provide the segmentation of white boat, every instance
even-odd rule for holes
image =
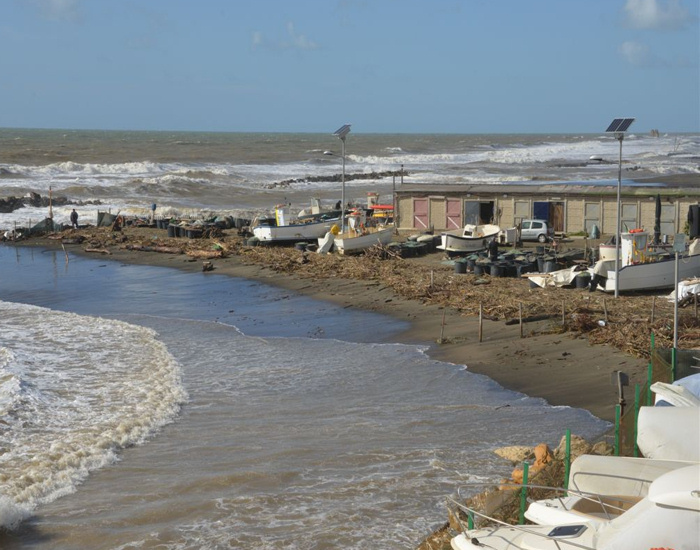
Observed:
[[[527,520],[539,525],[561,525],[581,523],[597,523],[610,520],[622,514],[647,495],[651,484],[663,474],[697,463],[693,461],[590,455],[582,455],[572,463],[567,491],[561,490],[562,496],[532,502],[524,514]]]
[[[599,550],[632,550],[656,548],[697,549],[700,530],[700,464],[693,464],[664,473],[651,483],[646,496],[618,515],[608,520],[596,522],[578,522],[559,525],[528,525],[516,526],[500,523],[494,526],[477,529],[467,530],[450,540],[453,550],[473,550],[487,548],[494,550],[568,550],[576,549]]]
[[[483,250],[487,248],[490,242],[496,239],[501,231],[499,226],[491,224],[476,225],[472,224],[466,224],[463,229],[456,231],[445,232],[441,234],[441,244],[436,247],[446,252],[450,255],[466,254]]]
[[[337,219],[332,219],[302,223],[286,224],[287,214],[286,209],[282,207],[277,207],[275,211],[275,218],[261,218],[255,221],[252,228],[253,233],[261,242],[268,243],[292,243],[306,241],[314,241],[328,232]]]
[[[330,231],[318,239],[318,253],[325,253],[329,251],[331,241],[339,254],[351,254],[361,252],[377,244],[385,245],[392,241],[394,230],[393,225],[377,224],[377,219],[368,219],[366,210],[356,209],[348,214],[348,228],[345,233],[338,233],[337,228]]]
[[[335,247],[340,254],[349,254],[361,252],[377,244],[384,245],[388,244],[392,240],[395,228],[386,226],[384,227],[371,227],[366,229],[362,232],[357,234],[350,232],[336,236],[334,240]]]
[[[621,233],[620,250],[619,283],[618,287],[621,292],[670,288],[675,287],[675,257],[667,254],[659,254],[647,248],[648,232]],[[687,252],[679,255],[678,270],[679,280],[700,276],[700,242],[696,239],[690,246]],[[592,270],[593,274],[606,279],[602,290],[608,292],[614,292],[616,279],[615,254],[613,250],[612,258],[602,259],[596,263]]]

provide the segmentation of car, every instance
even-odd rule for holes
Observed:
[[[543,244],[554,237],[554,230],[547,220],[530,219],[532,220],[522,220],[520,228],[520,241],[537,241]]]

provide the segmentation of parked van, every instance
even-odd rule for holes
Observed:
[[[537,241],[543,244],[554,237],[554,228],[545,220],[524,220],[521,222],[520,235],[520,241]]]

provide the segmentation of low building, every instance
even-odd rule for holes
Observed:
[[[524,218],[547,219],[558,233],[573,234],[591,233],[593,226],[597,226],[602,235],[615,235],[617,226],[617,180],[583,182],[529,182],[517,184],[423,185],[404,184],[396,190],[397,218],[399,229],[437,232],[462,228],[465,224],[494,223],[504,228],[517,226]],[[658,198],[660,203],[661,235],[671,235],[687,231],[691,205],[698,216],[700,200],[700,173],[646,181],[623,180],[621,188],[621,218],[623,231],[641,227],[653,232]]]

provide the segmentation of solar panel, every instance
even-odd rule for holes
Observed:
[[[349,124],[345,124],[340,128],[332,134],[342,139],[350,132],[351,125]]]
[[[627,130],[635,120],[635,118],[615,118],[606,130],[606,133],[619,133],[626,132]]]

